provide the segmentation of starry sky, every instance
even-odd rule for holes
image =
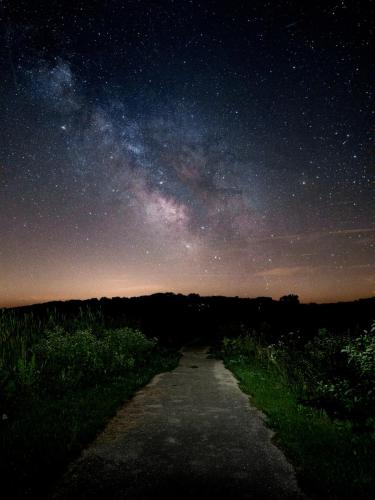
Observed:
[[[373,137],[375,117],[373,37],[375,13],[373,1],[232,1],[53,1],[0,1],[0,306],[18,305],[60,299],[140,295],[168,291],[187,293],[277,297],[296,292],[302,301],[325,302],[375,296],[375,156]]]

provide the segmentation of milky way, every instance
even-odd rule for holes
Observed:
[[[372,83],[374,79],[372,2],[315,2],[307,8],[300,2],[232,2],[219,7],[218,2],[175,1],[155,2],[19,2],[1,3],[0,188],[0,306],[59,299],[137,295],[165,291],[248,296],[298,294],[305,301],[328,301],[375,295],[375,168],[372,136],[375,115]]]

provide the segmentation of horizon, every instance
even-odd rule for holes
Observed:
[[[190,295],[197,295],[202,298],[213,298],[217,297],[242,299],[246,300],[269,299],[278,302],[283,296],[283,295],[277,298],[270,296],[249,296],[227,295],[218,294],[204,295],[194,292],[189,292],[185,293],[169,291],[163,291],[159,292],[154,292],[149,294],[129,296],[104,296],[77,298],[76,297],[68,298],[50,299],[38,302],[21,302],[17,304],[11,304],[0,303],[0,309],[9,309],[34,306],[39,305],[45,305],[50,303],[61,302],[79,301],[83,302],[95,300],[132,299],[150,297],[157,295],[168,295],[166,294],[180,295],[187,297]],[[303,305],[316,304],[316,305],[325,304],[351,303],[354,302],[375,299],[375,296],[351,298],[340,300],[334,299],[320,302],[305,300],[307,301],[302,301],[298,294],[289,293],[284,295],[295,295],[299,298],[299,303]]]
[[[363,5],[290,2],[286,5],[255,2],[232,5],[192,2],[161,1],[154,5],[137,2],[113,2],[110,6],[62,1],[49,5],[5,2],[0,32],[6,49],[0,55],[2,77],[0,101],[0,235],[0,305],[99,296],[136,295],[171,290],[184,293],[192,289],[204,295],[275,296],[297,293],[303,301],[328,302],[375,295],[375,171],[373,159],[373,88],[372,23]]]

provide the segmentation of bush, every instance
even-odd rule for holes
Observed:
[[[141,332],[127,328],[104,330],[98,337],[91,328],[70,332],[66,331],[61,327],[56,327],[47,333],[46,337],[30,349],[29,361],[20,359],[15,369],[15,382],[18,387],[26,385],[37,385],[40,393],[52,392],[60,394],[70,389],[94,386],[112,378],[125,375],[128,371],[141,368],[148,358],[156,345],[155,341],[147,339]]]
[[[246,360],[250,363],[255,360],[267,369],[277,372],[286,385],[291,386],[301,402],[324,409],[332,415],[339,418],[350,418],[357,421],[359,426],[368,425],[369,420],[374,413],[375,401],[375,321],[369,331],[365,331],[355,338],[351,338],[347,335],[334,335],[325,329],[320,329],[315,337],[307,343],[303,343],[303,336],[296,332],[291,332],[280,337],[277,343],[268,345],[264,343],[261,336],[249,334],[232,339],[224,339],[222,348],[224,357],[229,361],[240,362]]]
[[[349,342],[342,350],[342,352],[346,353],[348,357],[348,361],[360,378],[369,381],[375,382],[375,322],[373,322],[369,331],[365,330],[363,334]]]
[[[145,365],[150,362],[156,348],[156,341],[148,339],[139,331],[128,327],[116,328],[106,328],[101,314],[80,311],[77,317],[68,317],[63,321],[54,314],[49,314],[43,323],[30,315],[19,315],[4,313],[0,314],[0,414],[12,418],[23,411],[37,399],[52,397],[60,397],[68,392],[97,386],[125,376],[131,372],[139,373]]]
[[[317,394],[329,401],[335,402],[343,414],[355,417],[361,420],[371,419],[374,414],[375,405],[375,321],[369,331],[365,331],[360,335],[353,339],[346,339],[345,345],[340,348],[340,355],[345,357],[346,365],[345,370],[337,373],[342,376],[333,375],[325,380],[320,380],[317,386]]]
[[[60,318],[50,315],[43,324],[31,316],[4,314],[0,318],[0,474],[3,480],[3,491],[11,491],[14,498],[33,498],[36,494],[41,498],[69,462],[90,442],[123,402],[157,373],[174,368],[178,360],[178,353],[161,349],[155,340],[148,339],[140,331],[127,327],[108,329],[99,315],[79,313],[78,317]]]

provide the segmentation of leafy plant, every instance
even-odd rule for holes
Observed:
[[[41,490],[49,486],[67,464],[96,434],[124,401],[155,374],[175,367],[179,355],[161,348],[155,339],[149,339],[140,331],[124,326],[120,328],[111,327],[111,321],[104,318],[100,312],[94,313],[89,310],[80,310],[77,315],[65,316],[51,311],[42,318],[20,312],[0,311],[0,470],[4,490],[12,491],[14,498],[23,497],[26,492],[41,494]]]
[[[348,358],[348,361],[361,378],[373,381],[375,381],[375,320],[368,331],[365,330],[363,334],[356,338],[351,340],[342,350],[342,352],[347,354]]]

